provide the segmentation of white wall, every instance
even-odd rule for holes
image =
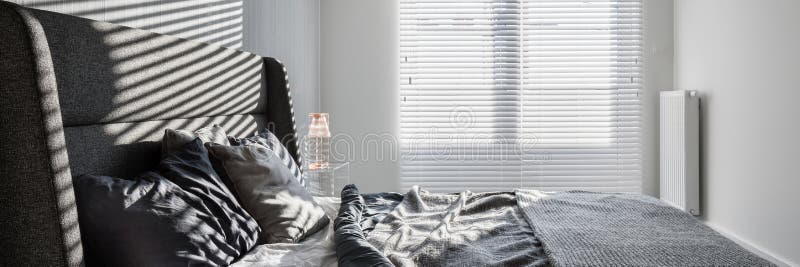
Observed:
[[[321,110],[330,113],[332,135],[338,135],[336,139],[340,142],[336,149],[340,151],[349,143],[349,149],[353,154],[351,158],[351,182],[357,184],[362,192],[399,191],[399,166],[396,160],[398,153],[395,138],[399,131],[399,1],[352,0],[322,1],[321,3],[320,16]],[[382,149],[377,149],[376,143],[381,144]]]
[[[285,64],[288,73],[298,131],[302,134],[307,128],[308,123],[307,114],[313,112],[318,112],[320,107],[319,98],[320,91],[319,80],[319,22],[320,0],[244,0],[244,9],[243,45],[242,50],[276,58]]]
[[[788,264],[800,265],[800,206],[800,167],[800,72],[800,0],[677,0],[675,8],[675,82],[678,89],[696,89],[702,93],[702,208],[705,220],[711,225],[733,234]]]
[[[279,59],[287,66],[296,114],[305,114],[315,111],[319,108],[319,0],[207,0],[173,1],[133,0],[120,1],[108,0],[82,1],[23,0],[10,0],[24,6],[67,14],[134,27],[193,40],[251,52]],[[298,129],[304,128],[308,121],[300,119],[298,123]]]
[[[642,194],[658,197],[659,191],[659,91],[673,90],[673,0],[659,0],[657,1],[643,1],[643,69],[644,83],[640,97],[642,108],[642,135],[641,139],[642,151]]]

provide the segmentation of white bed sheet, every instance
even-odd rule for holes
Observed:
[[[246,266],[338,266],[335,250],[333,222],[337,215],[340,204],[340,198],[336,197],[314,197],[315,201],[321,205],[330,219],[330,223],[323,229],[302,241],[298,243],[287,243],[265,244],[257,246],[241,259],[232,265],[237,267]]]

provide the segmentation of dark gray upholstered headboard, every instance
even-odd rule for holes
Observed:
[[[165,128],[195,129],[215,123],[225,127],[230,135],[241,136],[252,134],[257,128],[270,127],[297,158],[296,130],[285,69],[278,61],[253,54],[157,34],[141,30],[44,11],[25,8],[6,2],[0,2],[0,168],[0,243],[0,266],[77,266],[84,262],[71,179],[85,173],[130,177],[154,166],[158,160],[159,142]]]

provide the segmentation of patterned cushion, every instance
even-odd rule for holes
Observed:
[[[299,165],[292,157],[288,150],[273,133],[266,129],[261,129],[256,135],[245,138],[240,138],[228,137],[230,144],[234,146],[243,146],[256,145],[268,148],[269,150],[274,152],[289,169],[293,176],[299,181],[301,185],[305,186],[305,182]]]

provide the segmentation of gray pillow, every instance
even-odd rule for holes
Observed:
[[[253,216],[262,229],[261,236],[262,240],[268,243],[295,243],[323,228],[330,222],[322,207],[315,202],[309,192],[296,180],[287,166],[270,150],[261,146],[225,146],[207,142],[206,146],[217,170],[230,181],[235,192],[245,210]]]
[[[286,147],[281,142],[273,133],[265,128],[259,131],[256,135],[245,138],[240,138],[228,137],[231,145],[236,146],[260,145],[269,149],[288,167],[294,176],[300,183],[300,184],[305,186],[305,181],[300,170],[300,166],[293,158]]]
[[[210,142],[225,145],[230,145],[225,130],[218,125],[214,124],[214,125],[196,130],[194,132],[186,130],[180,130],[166,129],[162,141],[162,158],[173,152],[181,149],[183,145],[189,143],[199,137],[205,144]]]

